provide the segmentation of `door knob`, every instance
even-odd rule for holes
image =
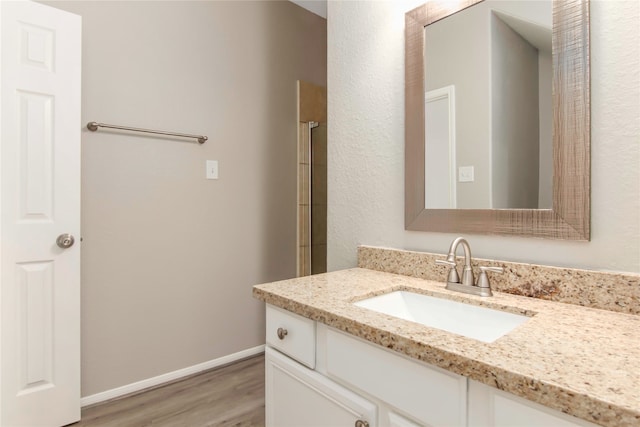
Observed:
[[[57,246],[64,249],[71,247],[74,243],[75,241],[74,237],[70,234],[66,233],[59,235],[56,241]]]

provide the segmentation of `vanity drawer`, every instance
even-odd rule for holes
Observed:
[[[323,348],[323,362],[328,376],[341,383],[356,387],[363,392],[383,401],[414,418],[422,424],[433,426],[461,426],[466,424],[467,381],[465,377],[426,364],[411,360],[396,353],[329,328],[327,328]],[[325,336],[324,328],[320,337]]]
[[[315,369],[316,337],[316,327],[314,321],[267,304],[266,309],[266,343],[271,347],[276,349],[312,369]]]

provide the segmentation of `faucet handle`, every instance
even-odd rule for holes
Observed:
[[[505,270],[501,267],[484,266],[480,266],[479,269],[483,272],[489,271],[499,273],[503,273],[504,271]]]
[[[478,278],[477,286],[481,288],[490,288],[490,284],[489,279],[486,273],[488,271],[499,273],[503,273],[504,271],[503,267],[480,266],[480,274]]]
[[[435,263],[441,265],[446,265],[451,267],[449,271],[448,276],[447,282],[454,283],[460,283],[460,279],[457,270],[455,261],[441,260],[436,260]]]

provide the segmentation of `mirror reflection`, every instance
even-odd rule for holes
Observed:
[[[425,125],[425,209],[551,209],[553,192],[552,129],[552,1],[504,1],[486,0],[471,7],[425,27],[424,39]]]

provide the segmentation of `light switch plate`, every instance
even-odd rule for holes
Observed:
[[[458,172],[458,181],[461,182],[473,182],[474,180],[474,167],[472,166],[462,166],[464,167],[459,167]]]
[[[218,179],[219,175],[218,162],[217,160],[207,160],[206,163],[206,178],[209,179]]]

